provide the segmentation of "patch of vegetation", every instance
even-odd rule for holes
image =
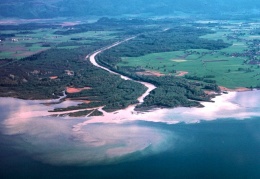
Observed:
[[[221,39],[224,43],[233,44],[225,48],[212,50],[206,49],[190,49],[166,52],[150,53],[142,56],[134,57],[130,56],[130,57],[125,56],[117,58],[112,57],[108,64],[112,63],[114,67],[118,69],[123,68],[129,69],[134,73],[138,71],[156,71],[162,74],[176,76],[182,72],[188,73],[188,76],[196,77],[203,82],[203,77],[210,75],[215,75],[211,80],[213,80],[219,85],[234,89],[238,87],[258,87],[260,83],[259,70],[260,59],[258,58],[259,54],[259,43],[260,45],[259,36],[254,36],[254,31],[259,25],[253,25],[249,23],[244,23],[238,27],[237,22],[215,23],[192,24],[195,28],[214,29],[215,33],[211,33],[198,37],[207,40]],[[211,88],[215,86],[209,84],[207,88]],[[206,82],[210,82],[208,79]]]
[[[132,68],[126,64],[123,66],[118,66],[122,61],[121,57],[134,57],[144,55],[153,52],[161,52],[179,50],[184,50],[192,48],[199,49],[197,48],[208,49],[221,49],[229,46],[229,45],[220,40],[216,41],[200,39],[199,36],[210,32],[206,30],[187,27],[181,27],[168,30],[163,32],[151,33],[139,36],[135,39],[119,46],[104,52],[98,56],[98,62],[118,72],[126,75],[138,80],[149,82],[157,86],[158,87],[149,94],[144,100],[144,103],[139,106],[140,108],[155,107],[171,107],[184,106],[188,107],[193,106],[200,106],[199,101],[210,101],[212,96],[205,94],[202,89],[208,89],[218,91],[219,89],[214,80],[206,79],[201,82],[194,82],[170,75],[163,76],[159,77],[143,75],[139,75],[135,72],[146,70],[141,66]]]
[[[164,76],[162,77],[139,77],[143,80],[145,80],[157,85],[157,88],[150,93],[144,100],[144,101],[145,102],[138,106],[139,108],[156,107],[176,107],[183,106],[188,107],[197,106],[201,106],[199,102],[197,101],[210,101],[210,100],[212,96],[210,96],[206,94],[202,91],[202,88],[205,87],[202,83],[193,83],[189,81],[183,79],[170,76]],[[215,89],[211,89],[214,90],[218,90],[217,88]]]
[[[0,35],[0,51],[4,51],[6,53],[0,55],[0,59],[7,58],[21,59],[51,48],[57,47],[68,48],[72,48],[79,47],[85,45],[93,45],[94,42],[98,44],[102,41],[107,41],[116,39],[123,29],[120,30],[116,27],[108,27],[108,24],[103,24],[95,22],[95,23],[84,24],[66,27],[61,26],[54,23],[33,23],[13,25],[0,25],[1,32]],[[72,31],[74,33],[66,33]],[[102,26],[102,28],[98,27]]]
[[[181,20],[160,20],[156,21],[150,20],[102,18],[93,24],[81,24],[70,27],[62,27],[55,25],[40,24],[35,27],[31,25],[11,26],[1,26],[3,37],[8,40],[1,43],[1,48],[5,50],[1,54],[5,58],[0,61],[1,72],[0,77],[0,96],[11,96],[26,99],[39,99],[58,98],[67,86],[76,88],[91,87],[76,93],[67,93],[67,98],[78,100],[85,100],[90,102],[64,108],[53,109],[53,111],[60,112],[81,109],[104,107],[103,109],[109,112],[124,108],[139,101],[135,100],[147,89],[139,83],[123,80],[118,77],[93,66],[90,62],[84,60],[85,56],[91,52],[113,43],[120,39],[135,35],[136,38],[104,52],[97,57],[99,63],[113,70],[137,80],[149,82],[157,86],[137,109],[148,109],[154,107],[201,106],[199,101],[210,101],[212,96],[204,93],[204,89],[219,91],[218,84],[228,87],[236,87],[240,86],[253,87],[259,86],[259,67],[260,61],[258,57],[260,40],[253,37],[257,32],[247,30],[237,31],[230,31],[237,26],[230,24],[211,23],[207,24],[191,23],[185,26]],[[154,76],[142,74],[147,70],[160,72],[165,76]],[[18,39],[27,36],[31,38],[27,41],[10,41],[13,35]],[[9,60],[10,56],[20,57],[22,60]],[[100,111],[96,110],[89,115],[102,115]],[[178,77],[180,71],[185,72],[186,76]],[[7,52],[8,47],[13,48],[11,52]],[[210,29],[215,29],[216,34]],[[47,51],[39,52],[43,49]],[[70,115],[80,115],[76,113]]]
[[[103,113],[97,110],[95,110],[88,116],[92,117],[90,116],[102,116],[103,114]]]
[[[83,110],[85,111],[80,111],[72,113],[67,114],[71,117],[83,117],[91,113],[93,111],[89,110]]]
[[[104,106],[106,110],[111,111],[124,108],[131,104],[137,103],[136,99],[144,93],[145,87],[138,83],[131,81],[125,81],[120,78],[94,66],[88,61],[85,60],[85,56],[89,53],[94,51],[101,46],[105,46],[105,43],[98,46],[84,47],[72,49],[52,49],[23,59],[10,64],[2,68],[0,79],[0,92],[1,96],[11,96],[26,99],[42,99],[57,98],[62,95],[62,91],[64,91],[67,86],[72,86],[78,88],[87,86],[92,88],[89,90],[84,90],[81,92],[72,94],[68,93],[67,98],[73,99],[84,98],[87,100],[92,101],[88,104],[84,103],[75,107],[70,107],[67,109],[58,109],[54,111],[65,111],[95,107]]]
[[[123,45],[115,47],[103,53],[108,56],[111,54],[116,57],[137,57],[152,53],[168,52],[173,51],[177,51],[191,49],[201,49],[216,50],[228,47],[231,45],[226,43],[221,40],[210,40],[199,38],[200,36],[208,33],[212,33],[211,31],[204,29],[199,29],[191,27],[174,27],[170,29],[162,32],[155,32],[145,33],[139,36]],[[114,60],[114,59],[109,61],[110,64],[114,65],[119,62]]]

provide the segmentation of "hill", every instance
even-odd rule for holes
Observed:
[[[230,15],[230,13],[241,16],[250,15],[260,15],[260,2],[256,0],[232,0],[228,1],[222,0],[174,0],[176,1],[168,0],[123,0],[63,0],[18,0],[14,1],[6,0],[1,0],[0,5],[0,17],[32,18],[42,18],[65,17],[82,17],[91,15],[104,16],[116,16],[124,14],[141,15],[141,14],[154,15],[172,15],[180,13],[195,14],[211,17],[226,17]]]

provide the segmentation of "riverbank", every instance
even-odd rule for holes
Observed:
[[[147,96],[154,90],[154,95],[166,90],[162,88],[158,91],[153,84],[134,80],[126,76],[124,76],[98,64],[95,59],[96,55],[104,51],[128,41],[134,39],[134,36],[100,49],[93,54],[86,57],[89,58],[91,63],[95,66],[103,70],[97,69],[90,64],[88,60],[81,64],[76,63],[78,69],[84,67],[84,72],[76,69],[71,71],[78,71],[72,76],[67,76],[75,84],[66,85],[65,82],[61,86],[61,81],[67,77],[60,78],[50,79],[46,78],[39,81],[37,76],[37,85],[30,84],[26,87],[29,82],[22,86],[27,88],[18,91],[23,95],[31,97],[28,99],[39,99],[35,98],[41,95],[45,95],[44,93],[48,92],[49,98],[54,97],[58,99],[60,95],[57,91],[66,89],[68,97],[65,97],[70,100],[84,103],[84,105],[79,107],[75,106],[68,109],[64,109],[66,113],[70,113],[91,109],[91,110],[100,108],[100,106],[108,106],[107,111],[116,111],[119,109],[123,109],[128,106],[135,104],[135,106],[142,104]],[[179,97],[178,93],[173,89],[174,98],[171,94],[169,98],[164,94],[153,97],[153,98],[157,98],[157,103],[151,103],[141,108],[145,111],[156,108],[172,108],[183,105],[180,104],[175,106],[166,106],[165,104],[174,100]],[[97,94],[96,89],[89,87],[85,88],[76,86],[91,83],[92,86],[98,87],[102,86],[100,84],[104,85],[104,87],[98,89],[98,94]],[[104,70],[108,71],[110,73],[119,75],[122,79],[118,81],[118,83],[111,87],[112,83],[118,80],[113,74],[108,78],[107,72],[102,71]],[[114,97],[114,92],[108,96],[107,94],[118,89],[118,94],[122,94],[120,99]],[[28,63],[36,63],[40,56],[35,56],[36,60],[25,62]],[[178,80],[180,84],[185,87],[190,85],[189,83],[183,84],[183,80]],[[63,50],[59,51],[53,51],[55,54],[59,52],[68,54],[68,50]],[[136,94],[127,96],[129,94],[129,90],[135,90]],[[5,90],[12,96],[16,97],[10,90]],[[135,82],[139,82],[139,86],[132,87]],[[162,101],[166,101],[166,103],[157,106],[157,104]],[[32,87],[34,91],[37,88],[38,93],[32,93]],[[133,81],[134,83],[123,83],[127,81]],[[89,104],[92,102],[97,102],[97,101],[101,103]],[[192,94],[194,89],[191,88],[190,94]],[[179,91],[181,92],[188,89],[185,88]],[[41,70],[36,70],[38,74],[39,75]],[[157,81],[155,82],[166,83],[163,81]],[[105,100],[110,99],[110,104]],[[48,53],[44,51],[44,55],[48,55]],[[82,52],[79,54],[86,54],[86,52]],[[64,68],[66,73],[68,68]],[[94,75],[96,80],[92,80]],[[148,89],[143,89],[143,85]],[[103,95],[97,98],[97,95]],[[72,60],[74,56],[73,57],[67,60]],[[50,89],[53,93],[49,93]],[[102,84],[98,81],[103,81]],[[124,91],[121,91],[123,86]],[[175,83],[170,86],[176,85]],[[51,77],[54,77],[52,73]],[[21,88],[21,85],[17,87]],[[200,97],[199,95],[194,97]],[[128,99],[134,99],[131,101]],[[61,112],[57,110],[59,114]],[[103,84],[108,81],[105,85]],[[103,93],[104,89],[106,92]],[[86,94],[81,94],[83,92]]]
[[[134,111],[134,104],[124,109],[109,113],[101,109],[103,116],[96,116],[78,117],[72,118],[68,116],[53,117],[47,111],[57,107],[64,107],[74,105],[72,101],[65,101],[59,104],[47,105],[40,104],[47,101],[24,100],[12,98],[0,98],[0,112],[1,121],[0,125],[1,131],[4,135],[13,137],[18,136],[24,139],[19,141],[28,141],[31,145],[23,145],[22,148],[30,154],[40,156],[33,159],[52,165],[94,165],[105,162],[107,164],[119,161],[125,161],[120,157],[126,157],[136,152],[141,154],[139,157],[167,150],[169,142],[175,138],[174,131],[168,131],[163,129],[159,129],[154,126],[174,126],[187,124],[206,123],[202,121],[211,121],[232,119],[233,120],[243,120],[260,116],[260,91],[235,92],[231,92],[215,97],[213,102],[203,102],[204,108],[186,108],[182,107],[171,109],[155,109],[151,111],[143,112],[138,112]],[[61,155],[56,155],[58,150]],[[68,155],[65,154],[69,151]]]
[[[251,115],[256,116],[260,115],[260,113],[256,111],[252,113],[249,108],[247,110],[244,106],[257,106],[260,102],[257,101],[258,98],[260,100],[260,91],[247,91],[245,92],[231,92],[217,96],[213,98],[213,102],[202,102],[203,108],[195,108],[197,107],[190,108],[182,107],[174,108],[168,109],[170,108],[154,108],[153,110],[147,109],[143,111],[135,111],[134,106],[130,106],[126,109],[117,111],[113,113],[103,113],[104,116],[94,117],[77,126],[78,130],[84,126],[89,124],[96,123],[123,123],[133,121],[143,120],[153,122],[161,122],[169,124],[174,124],[182,122],[190,123],[194,123],[198,122],[202,120],[212,120],[224,118],[234,118],[241,119],[250,118]]]
[[[223,92],[238,92],[251,91],[252,89],[244,87],[238,87],[234,89],[223,87],[225,86],[219,86],[220,90]]]

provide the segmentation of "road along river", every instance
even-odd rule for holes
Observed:
[[[115,72],[105,67],[100,65],[96,62],[95,57],[102,52],[109,49],[121,44],[130,40],[136,37],[132,37],[115,43],[107,47],[105,47],[97,51],[90,55],[86,56],[86,60],[87,59],[89,58],[90,62],[95,66],[105,70],[113,74],[119,75],[122,79],[127,80],[131,80],[140,83],[144,85],[148,88],[144,94],[138,98],[139,104],[143,102],[145,97],[149,95],[150,91],[151,91],[156,88],[153,84],[145,82],[139,81],[134,80],[128,77]]]

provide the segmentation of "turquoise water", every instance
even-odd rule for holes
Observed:
[[[105,118],[83,118],[55,117],[49,116],[48,109],[55,107],[42,105],[40,101],[26,101],[9,98],[0,98],[0,178],[88,178],[92,179],[99,178],[138,178],[162,178],[166,179],[171,178],[260,178],[260,91],[242,93],[233,93],[216,98],[215,102],[202,109],[195,109],[183,108],[171,110],[159,110],[145,114],[133,114],[125,117],[124,110]],[[72,105],[64,103],[58,105]]]
[[[164,152],[150,156],[141,158],[134,161],[130,161],[117,164],[90,166],[86,167],[82,166],[54,166],[36,161],[12,144],[17,143],[10,137],[1,135],[1,141],[0,145],[1,151],[0,155],[1,159],[0,168],[1,166],[1,178],[259,178],[260,174],[260,117],[242,121],[230,119],[208,122],[204,122],[197,124],[185,124],[169,125],[143,122],[138,125],[152,126],[173,131],[179,136],[178,141],[174,141],[172,148]],[[18,138],[14,140],[19,140],[19,136]]]

